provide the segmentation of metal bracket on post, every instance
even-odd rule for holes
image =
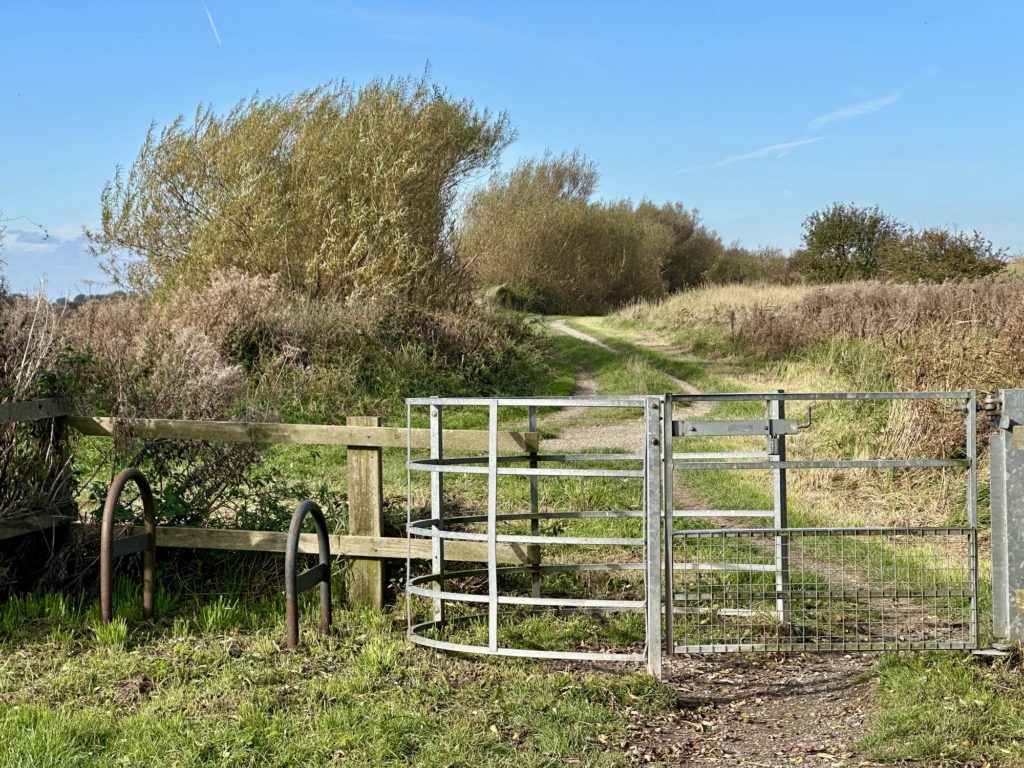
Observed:
[[[151,488],[144,475],[136,468],[127,468],[117,475],[109,488],[103,511],[100,546],[100,601],[101,623],[106,624],[111,621],[113,613],[113,559],[143,551],[143,617],[150,621],[154,615],[155,593],[155,564],[156,532],[155,503]],[[117,504],[125,487],[130,482],[134,482],[138,488],[143,505],[145,532],[117,539],[113,537]]]
[[[293,515],[289,529],[285,559],[285,583],[287,646],[294,649],[298,644],[299,633],[298,614],[298,595],[319,584],[320,588],[320,623],[323,634],[329,632],[332,618],[331,593],[330,545],[326,521],[320,508],[313,500],[306,500],[299,504]],[[296,571],[300,532],[307,513],[313,518],[318,542],[319,564],[301,574]]]

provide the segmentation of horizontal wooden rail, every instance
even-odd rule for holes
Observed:
[[[237,551],[286,552],[287,532],[181,527],[168,526],[156,528],[157,548],[170,547]],[[405,559],[411,544],[404,538],[388,537],[333,535],[329,537],[332,554],[356,558],[391,559]],[[448,541],[445,546],[447,559],[469,562],[487,562],[487,544],[480,542]],[[504,563],[528,563],[526,547],[500,543],[497,547],[498,561]],[[431,542],[427,540],[412,540],[410,553],[414,559],[431,559]],[[317,554],[318,546],[316,535],[300,534],[299,552]],[[145,531],[144,526],[123,526],[123,532],[134,535]]]
[[[53,398],[20,401],[5,403],[0,403],[0,423],[8,423],[30,421],[63,417],[71,414],[72,404],[66,400]]]
[[[406,448],[407,429],[399,427],[345,426],[251,422],[199,421],[160,419],[116,419],[108,417],[69,416],[67,424],[82,434],[91,436],[112,437],[117,425],[138,437],[270,444],[309,444],[391,448]],[[488,447],[488,434],[486,430],[451,430],[444,433],[445,448],[452,451],[486,451]],[[538,451],[539,439],[537,432],[500,432],[498,450],[532,452]],[[411,446],[416,449],[429,449],[429,429],[410,429]]]

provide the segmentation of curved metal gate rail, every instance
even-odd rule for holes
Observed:
[[[674,437],[764,437],[764,451],[663,452],[665,487],[665,525],[666,632],[668,653],[762,650],[887,650],[975,648],[978,644],[976,405],[975,391],[940,392],[749,393],[674,395],[666,398],[664,426],[666,447]],[[786,472],[820,468],[875,469],[920,468],[964,468],[966,488],[966,527],[790,528],[787,520]],[[805,424],[784,418],[787,401],[892,401],[896,400],[960,401],[965,417],[964,459],[869,459],[786,460],[786,437],[811,427],[810,410]],[[772,472],[773,509],[675,509],[671,494],[675,472],[698,470],[758,470]],[[672,404],[676,402],[760,402],[766,404],[766,418],[712,421],[672,420]],[[773,525],[763,528],[727,528],[721,524],[728,518],[770,518]],[[718,528],[676,530],[675,521],[686,518],[718,519]]]
[[[408,535],[427,538],[433,542],[432,566],[428,574],[413,575],[410,563],[407,576],[409,638],[418,645],[458,652],[554,659],[646,662],[653,674],[660,674],[661,648],[661,489],[662,397],[576,397],[568,398],[416,398],[407,400],[407,422],[411,428],[413,409],[430,408],[431,457],[414,460],[409,449],[409,506]],[[498,455],[499,410],[514,407],[520,420],[525,413],[530,431],[536,431],[538,408],[623,408],[638,416],[637,431],[644,447],[640,453],[600,454],[539,454]],[[644,647],[619,650],[556,650],[517,646],[504,637],[498,621],[503,611],[515,607],[553,611],[555,617],[572,612],[641,612],[644,617]],[[612,478],[639,481],[643,490],[638,508],[582,511],[540,509],[538,482],[543,478]],[[544,577],[561,574],[583,574],[612,571],[643,573],[642,599],[617,599],[545,595]],[[490,440],[487,455],[472,457],[451,457],[444,455],[443,416],[450,408],[486,408]],[[486,513],[452,515],[445,505],[445,475],[486,475]],[[641,525],[641,536],[564,535],[557,530],[541,534],[541,524],[598,518],[636,519]],[[474,541],[487,545],[487,567],[451,570],[445,551],[446,542]],[[500,512],[499,478],[512,476],[529,478],[529,510],[522,512]],[[430,472],[431,513],[428,519],[411,520],[413,472]],[[498,547],[526,547],[528,563],[519,565],[498,565]],[[432,601],[433,615],[424,620],[414,616],[412,604],[414,596]],[[458,631],[474,621],[486,626],[486,643],[476,641]],[[604,548],[602,558],[569,561],[566,550],[576,554],[596,547]],[[530,592],[507,588],[510,576],[529,576]],[[529,533],[502,533],[502,524],[530,522]],[[610,561],[608,547],[635,553],[633,557]],[[542,547],[546,554],[554,551],[561,560],[541,559]],[[464,613],[452,616],[454,604]],[[483,524],[484,530],[466,530]],[[585,466],[597,462],[611,466]]]

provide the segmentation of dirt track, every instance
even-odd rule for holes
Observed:
[[[874,709],[871,678],[877,656],[870,654],[819,653],[815,654],[725,654],[675,656],[665,661],[665,682],[677,692],[675,710],[655,720],[638,717],[630,727],[630,738],[621,745],[633,765],[696,766],[750,766],[764,768],[801,765],[844,767],[877,765],[856,755],[852,746],[865,733]],[[634,449],[641,433],[636,424],[622,422],[601,427],[567,425],[556,439],[544,443],[558,452],[591,449],[597,447]],[[560,321],[550,323],[554,330],[614,352],[607,344]],[[577,367],[577,394],[598,394],[596,383],[587,370]],[[666,348],[648,338],[638,337],[633,342],[666,353]],[[569,408],[549,420],[551,427],[574,416]],[[677,483],[675,492],[681,501],[691,494]],[[681,391],[696,392],[690,383],[676,379]],[[707,411],[696,407],[693,415]]]

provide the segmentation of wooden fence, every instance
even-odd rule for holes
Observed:
[[[0,424],[55,418],[82,435],[112,438],[119,425],[140,438],[267,444],[341,445],[347,447],[348,535],[330,536],[332,554],[354,559],[348,586],[349,601],[355,605],[383,606],[385,558],[431,559],[431,543],[425,540],[408,542],[405,538],[383,536],[382,450],[386,448],[406,448],[408,438],[413,449],[429,449],[430,430],[381,426],[378,416],[348,417],[346,425],[323,425],[147,419],[117,419],[76,415],[68,402],[52,399],[0,404]],[[157,528],[157,546],[238,551],[285,552],[286,532],[161,526]],[[445,449],[464,451],[488,450],[487,430],[444,430]],[[47,515],[24,521],[0,521],[0,540],[55,525],[68,519]],[[539,435],[535,432],[500,432],[499,451],[538,452]],[[445,547],[448,558],[473,562],[487,562],[486,544],[452,541]],[[505,563],[530,563],[525,546],[498,545],[498,560]],[[299,551],[317,553],[315,534],[302,534]],[[125,534],[143,533],[142,526],[125,526]]]

